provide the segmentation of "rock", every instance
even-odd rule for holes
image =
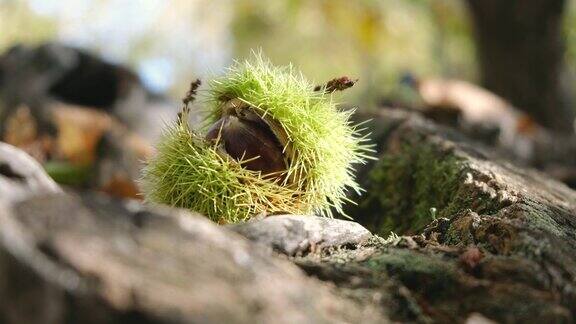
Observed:
[[[375,322],[383,315],[376,308],[363,306],[334,294],[329,287],[317,280],[307,277],[293,264],[258,251],[250,242],[203,217],[180,210],[165,208],[148,208],[135,201],[126,203],[97,195],[72,196],[60,193],[31,199],[15,204],[11,212],[0,212],[0,323],[104,323],[133,321],[151,323],[238,323],[355,322],[360,321]],[[29,311],[33,304],[34,312]]]
[[[309,252],[319,251],[325,248],[334,247],[339,247],[347,245],[358,245],[371,237],[371,233],[361,225],[355,222],[315,216],[301,215],[277,215],[245,223],[229,225],[228,228],[253,241],[265,246],[273,248],[277,252],[292,256]]]
[[[141,137],[149,141],[157,140],[166,121],[175,119],[179,107],[162,96],[150,92],[136,74],[126,66],[114,64],[93,53],[56,42],[48,42],[35,46],[17,45],[0,54],[0,91],[4,108],[0,107],[0,137],[5,126],[4,123],[15,107],[22,104],[29,106],[42,131],[50,126],[52,122],[50,103],[54,101],[80,107],[86,107],[108,112]]]
[[[58,183],[78,188],[98,190],[124,198],[141,198],[137,183],[144,160],[154,153],[151,143],[158,139],[166,122],[177,119],[178,106],[159,95],[149,92],[135,73],[125,66],[113,64],[90,52],[55,42],[50,42],[37,45],[16,45],[0,54],[0,139],[24,150],[36,158]]]
[[[497,323],[493,321],[489,319],[488,319],[481,314],[477,313],[472,313],[474,314],[470,314],[465,323],[466,324],[494,324]]]
[[[10,145],[0,142],[0,203],[18,202],[35,195],[61,192],[61,190],[55,182],[48,176],[45,173],[41,166],[30,156],[18,149]]]

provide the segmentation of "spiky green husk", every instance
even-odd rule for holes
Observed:
[[[353,163],[363,163],[369,150],[366,139],[359,136],[358,131],[349,121],[352,111],[338,111],[331,95],[313,91],[313,85],[291,67],[275,67],[259,55],[253,61],[235,64],[226,75],[211,82],[209,94],[209,116],[206,121],[207,126],[220,118],[223,103],[235,97],[247,103],[264,118],[271,118],[280,124],[288,137],[291,155],[286,180],[282,183],[262,178],[260,173],[243,169],[240,163],[224,156],[184,124],[180,123],[169,128],[159,146],[157,156],[150,161],[145,169],[143,180],[143,188],[148,200],[188,208],[202,213],[215,220],[227,222],[241,220],[262,212],[314,213],[331,217],[333,210],[342,214],[342,205],[346,200],[346,189],[361,190],[354,179],[352,167]]]
[[[251,171],[244,168],[236,161],[219,153],[211,143],[207,143],[184,123],[179,123],[168,128],[157,148],[158,152],[154,158],[150,161],[144,171],[142,186],[148,200],[191,209],[207,216],[213,220],[224,222],[233,222],[245,220],[251,216],[263,212],[279,212],[283,211],[295,213],[302,211],[294,197],[300,194],[296,189],[283,186],[261,177],[259,172]]]

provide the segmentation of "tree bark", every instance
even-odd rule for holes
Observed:
[[[494,152],[450,129],[439,127],[416,115],[400,111],[383,111],[372,116],[378,129],[387,125],[388,131],[379,132],[384,136],[375,138],[379,145],[380,159],[363,174],[363,183],[366,193],[348,212],[352,217],[375,233],[386,236],[392,231],[409,236],[390,239],[383,249],[363,259],[374,275],[385,273],[410,292],[403,297],[418,305],[412,315],[417,321],[462,322],[473,313],[479,313],[490,319],[505,323],[528,322],[573,322],[576,318],[576,192],[536,171],[519,167],[498,156]],[[311,265],[311,273],[327,273],[330,278],[339,277],[324,266]],[[392,307],[390,312],[396,316],[403,311],[402,307]]]
[[[390,229],[403,236],[382,237],[368,234],[360,225],[342,221],[301,216],[276,216],[223,228],[193,213],[167,208],[155,208],[133,201],[121,201],[94,194],[70,195],[48,187],[44,191],[31,187],[29,194],[12,198],[0,197],[0,323],[116,323],[120,322],[161,323],[201,322],[206,323],[295,323],[376,323],[399,322],[434,323],[466,323],[492,320],[504,323],[572,323],[576,318],[576,192],[542,174],[512,165],[461,135],[410,113],[383,111],[373,116],[380,158],[362,176],[367,193],[349,213],[379,236],[388,236]],[[20,155],[0,153],[0,164],[6,165],[0,173],[0,190],[15,186],[23,190],[43,176],[37,172],[26,172],[14,166],[24,164]]]
[[[562,67],[564,47],[562,28],[565,0],[535,0],[531,1],[513,0],[467,0],[475,30],[476,42],[482,82],[486,88],[507,99],[514,105],[530,114],[541,124],[557,131],[566,132],[573,131],[574,110],[562,103],[560,88],[560,72]]]

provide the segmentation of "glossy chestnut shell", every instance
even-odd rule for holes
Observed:
[[[263,175],[272,178],[282,179],[288,167],[288,161],[285,156],[286,150],[280,138],[284,138],[275,121],[265,120],[251,107],[238,99],[232,99],[223,105],[221,118],[210,127],[205,138],[216,143],[232,158],[242,163],[243,168],[255,171],[261,171]]]

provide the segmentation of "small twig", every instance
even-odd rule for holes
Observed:
[[[201,80],[199,79],[195,79],[197,80],[191,82],[190,87],[186,95],[182,100],[182,101],[184,105],[182,109],[182,111],[177,114],[179,124],[180,123],[182,123],[183,119],[183,115],[189,113],[190,109],[188,105],[193,102],[196,98],[197,92],[198,89],[201,84]]]
[[[194,80],[196,81],[191,82],[190,87],[186,95],[182,101],[187,107],[187,105],[195,100],[197,94],[197,90],[201,84],[201,80],[199,79]]]
[[[337,91],[342,91],[354,86],[358,79],[353,80],[346,76],[336,78],[329,81],[327,83],[323,85],[319,85],[314,88],[314,91],[322,91],[328,94]]]

